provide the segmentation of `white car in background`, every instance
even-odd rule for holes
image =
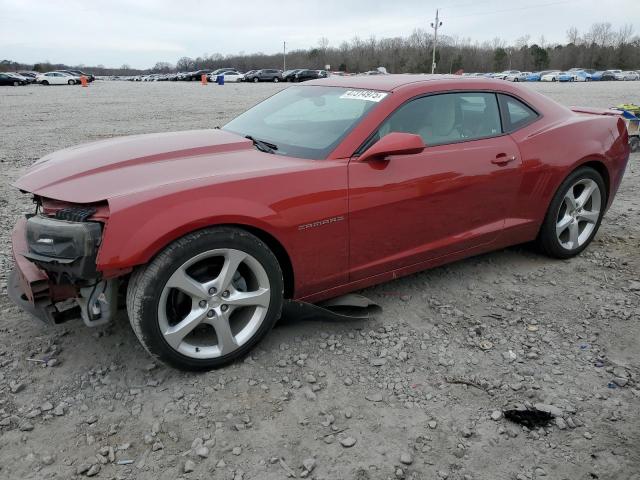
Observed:
[[[561,72],[562,71],[552,71],[542,76],[540,80],[544,82],[554,82],[558,81],[558,78]]]
[[[508,75],[503,79],[505,80],[515,82],[520,82],[527,81],[527,77],[533,72],[519,72],[515,73],[512,73]]]
[[[638,72],[634,71],[623,71],[622,74],[622,80],[629,81],[634,80],[638,80],[640,79],[640,75]]]
[[[244,74],[234,70],[231,70],[218,73],[213,73],[209,74],[209,81],[214,82],[218,79],[216,78],[221,75],[224,76],[224,83],[231,82],[240,82],[244,80]]]
[[[522,72],[515,70],[508,70],[499,73],[495,73],[491,76],[494,78],[505,80],[508,76],[512,75],[516,75]]]
[[[36,75],[36,83],[43,85],[74,85],[80,83],[80,77],[76,76],[63,72],[54,71],[42,74]]]

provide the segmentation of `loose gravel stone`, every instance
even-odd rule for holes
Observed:
[[[348,448],[352,447],[357,443],[356,439],[350,436],[348,436],[341,439],[340,438],[340,443],[343,447]]]
[[[413,458],[411,454],[407,452],[405,452],[400,455],[400,462],[403,464],[407,465],[411,465],[413,462]]]
[[[190,473],[194,471],[196,467],[196,466],[195,462],[189,459],[187,459],[184,464],[184,465],[183,469],[184,473]]]

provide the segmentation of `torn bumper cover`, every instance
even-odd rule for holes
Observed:
[[[26,238],[26,218],[22,218],[16,224],[12,233],[12,243],[15,266],[9,276],[7,288],[9,296],[13,302],[24,310],[46,323],[55,323],[55,314],[57,310],[52,301],[49,278],[45,271],[39,268],[27,259],[24,255],[28,253],[28,248]]]
[[[12,234],[13,255],[16,267],[10,275],[8,289],[9,297],[21,308],[46,323],[60,323],[71,318],[81,316],[87,326],[97,326],[109,321],[117,309],[117,280],[102,280],[96,269],[96,257],[101,238],[102,226],[95,222],[76,222],[35,215],[18,220]]]

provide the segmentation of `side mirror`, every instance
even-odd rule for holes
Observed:
[[[383,137],[369,148],[359,157],[360,161],[365,161],[373,159],[382,159],[391,155],[403,155],[421,153],[426,147],[422,139],[419,135],[399,132],[392,132]]]

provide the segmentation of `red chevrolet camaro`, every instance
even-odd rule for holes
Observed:
[[[43,157],[15,185],[35,198],[37,212],[19,220],[12,235],[16,267],[10,277],[9,291],[15,302],[38,317],[55,324],[79,315],[89,327],[110,321],[118,310],[118,293],[126,294],[126,307],[134,332],[151,355],[182,369],[208,369],[223,365],[247,353],[279,319],[285,299],[316,302],[469,256],[533,240],[551,257],[567,258],[579,253],[590,243],[621,182],[629,155],[628,138],[623,121],[591,109],[568,109],[527,88],[495,80],[444,76],[391,75],[330,78],[287,88],[245,112],[220,129],[131,136],[100,141],[63,150]]]

